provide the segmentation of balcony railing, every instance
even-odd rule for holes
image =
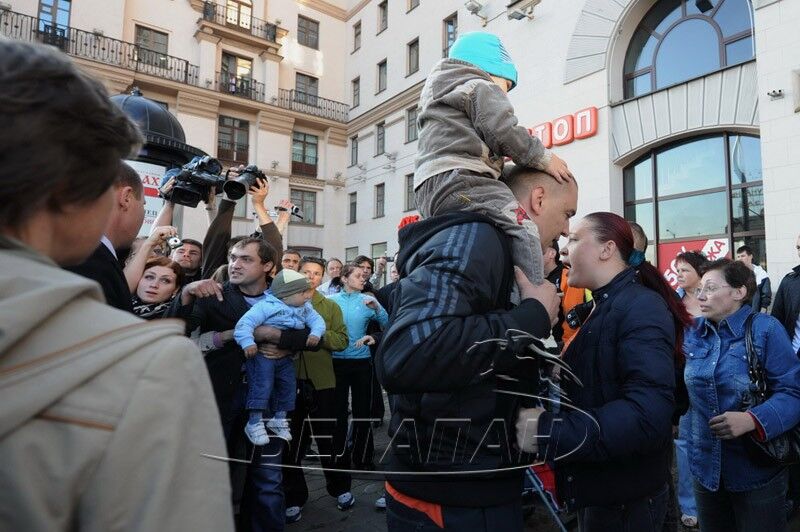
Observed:
[[[316,178],[317,176],[317,166],[316,162],[312,163],[301,162],[292,160],[292,173],[299,176],[313,177]]]
[[[223,72],[216,73],[215,86],[217,91],[228,94],[232,94],[256,101],[264,102],[265,98],[265,85],[248,77],[236,76],[236,75]]]
[[[343,103],[327,99],[311,94],[295,90],[279,89],[279,94],[275,104],[281,107],[341,122],[347,122],[348,116],[349,106]]]
[[[247,164],[249,155],[249,145],[229,142],[225,141],[218,141],[217,158],[224,161]]]
[[[34,42],[40,42],[57,47],[69,55],[151,75],[168,80],[194,85],[198,85],[199,68],[185,60],[143,48],[138,45],[70,27],[55,26],[30,16],[10,11],[0,11],[0,35],[13,39]]]
[[[277,42],[277,25],[255,18],[246,13],[242,13],[240,9],[224,5],[211,1],[205,1],[203,7],[203,19],[207,21],[231,28],[271,42]]]

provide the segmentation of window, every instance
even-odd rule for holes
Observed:
[[[357,218],[357,194],[358,193],[354,192],[349,194],[349,208],[348,223],[352,224],[356,222]]]
[[[298,132],[293,132],[292,155],[292,173],[303,176],[317,177],[317,159],[318,137],[314,135]]]
[[[691,139],[657,149],[625,169],[623,174],[625,218],[639,223],[655,245],[659,269],[669,275],[675,255],[683,250],[700,250],[716,259],[735,251],[734,242],[756,243],[755,249],[762,249],[764,236],[764,212],[760,144],[758,137],[730,134],[722,134]],[[762,251],[759,258],[763,261],[766,257]]]
[[[455,13],[443,20],[443,57],[448,57],[449,51],[450,48],[457,38],[458,22],[457,13]]]
[[[358,164],[358,137],[357,135],[350,138],[351,144],[350,158],[351,160],[351,166]]]
[[[136,24],[135,29],[135,39],[137,47],[135,51],[137,57],[137,61],[143,63],[150,65],[166,67],[168,62],[168,34],[150,29]]]
[[[252,3],[248,0],[227,0],[226,5],[226,23],[230,25],[250,30],[252,23]]]
[[[380,184],[375,186],[375,218],[379,218],[385,216],[385,184]]]
[[[345,249],[345,262],[348,263],[352,263],[359,254],[359,248],[357,247],[350,247]]]
[[[419,6],[420,0],[408,0],[407,12],[408,12]]]
[[[409,142],[417,140],[418,136],[417,119],[418,111],[417,106],[410,108],[406,111],[406,141]]]
[[[410,42],[407,46],[407,75],[413,74],[419,70],[419,40],[418,38]]]
[[[318,106],[318,88],[319,82],[317,78],[303,74],[297,73],[296,76],[296,81],[295,102],[306,104],[313,106]]]
[[[415,200],[414,185],[414,173],[405,175],[405,211],[409,211],[416,208]]]
[[[241,94],[247,97],[253,97],[257,92],[252,79],[252,60],[243,58],[223,52],[222,55],[219,90],[233,94]]]
[[[352,99],[352,106],[353,108],[357,107],[360,103],[360,76],[351,81]]]
[[[353,27],[353,51],[359,50],[361,46],[361,21],[355,23]]]
[[[218,143],[217,158],[231,166],[235,164],[247,164],[249,155],[249,122],[247,121],[225,116],[219,116],[218,125]]]
[[[313,20],[299,15],[298,18],[298,28],[297,39],[299,44],[315,49],[319,49],[319,22]]]
[[[316,210],[316,192],[294,189],[290,189],[290,201],[296,206],[300,208],[303,217],[302,221],[293,216],[293,219],[296,223],[315,224],[316,222],[315,214]]]
[[[287,246],[287,249],[292,249],[298,251],[301,255],[301,257],[310,257],[323,258],[323,254],[322,249],[314,247],[289,245],[291,246]]]
[[[377,124],[376,129],[376,156],[385,153],[385,123],[381,123]]]
[[[661,0],[645,16],[631,39],[626,55],[624,65],[625,97],[630,98],[642,95],[716,71],[722,68],[750,60],[754,57],[753,18],[752,8],[749,0],[708,0],[707,5],[711,7],[703,12],[694,0]]]
[[[389,1],[385,0],[378,4],[378,34],[388,28],[388,2]]]
[[[71,5],[71,0],[40,0],[38,16],[39,20],[39,31],[59,37],[65,38],[67,29],[69,25]]]
[[[385,90],[387,86],[387,60],[385,59],[377,65],[378,72],[377,89],[376,94],[381,92]]]

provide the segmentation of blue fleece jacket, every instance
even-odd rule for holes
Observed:
[[[302,307],[291,307],[267,291],[264,299],[252,306],[242,317],[238,322],[234,331],[234,338],[238,345],[244,349],[255,344],[253,332],[256,327],[263,325],[275,327],[282,330],[289,329],[301,329],[307,326],[311,329],[310,334],[321,339],[326,329],[325,323],[321,315],[314,310],[310,302],[306,302]]]
[[[343,291],[328,297],[341,307],[348,333],[349,343],[345,350],[331,353],[334,358],[362,359],[371,357],[369,346],[363,345],[359,347],[355,346],[356,342],[365,335],[369,321],[374,319],[384,328],[388,323],[388,313],[377,301],[374,297],[357,292],[349,293]],[[379,309],[374,310],[366,305],[366,301],[375,301]]]

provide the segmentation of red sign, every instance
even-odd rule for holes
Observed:
[[[572,115],[566,115],[558,118],[551,122],[546,122],[529,129],[530,134],[539,138],[546,148],[568,144],[577,139],[584,139],[596,135],[598,127],[598,111],[596,107],[590,107],[576,112]]]
[[[730,256],[729,242],[727,238],[714,239],[678,242],[679,243],[666,243],[658,245],[658,267],[667,281],[673,288],[677,288],[677,279],[676,256],[681,253],[688,251],[700,251],[710,260],[715,260],[721,258]]]

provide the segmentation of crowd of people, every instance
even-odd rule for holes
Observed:
[[[710,261],[696,250],[676,256],[677,292],[645,257],[648,237],[640,226],[610,212],[593,212],[570,226],[578,208],[579,183],[565,163],[517,124],[506,93],[517,84],[517,74],[503,45],[490,33],[468,33],[459,38],[425,83],[420,114],[420,145],[414,182],[422,216],[401,221],[395,257],[309,258],[283,245],[292,205],[285,199],[276,221],[266,211],[269,183],[258,179],[249,190],[261,229],[252,235],[231,235],[235,202],[221,194],[208,197],[209,227],[202,242],[180,236],[167,200],[147,236],[138,237],[144,218],[144,191],[138,174],[122,160],[135,155],[142,141],[136,125],[109,101],[106,91],[61,53],[43,46],[0,40],[0,141],[4,163],[0,168],[0,401],[0,442],[3,527],[15,530],[279,530],[300,520],[310,494],[302,466],[314,442],[331,505],[348,512],[357,503],[351,483],[359,471],[384,480],[385,493],[371,504],[386,512],[388,530],[522,530],[525,474],[535,462],[555,472],[554,505],[576,517],[581,531],[674,531],[678,523],[706,531],[787,530],[787,516],[800,498],[794,433],[800,422],[800,265],[781,282],[773,303],[769,277],[747,245],[737,249],[736,258]],[[384,419],[384,389],[389,395],[388,448],[376,454],[374,432]]]

